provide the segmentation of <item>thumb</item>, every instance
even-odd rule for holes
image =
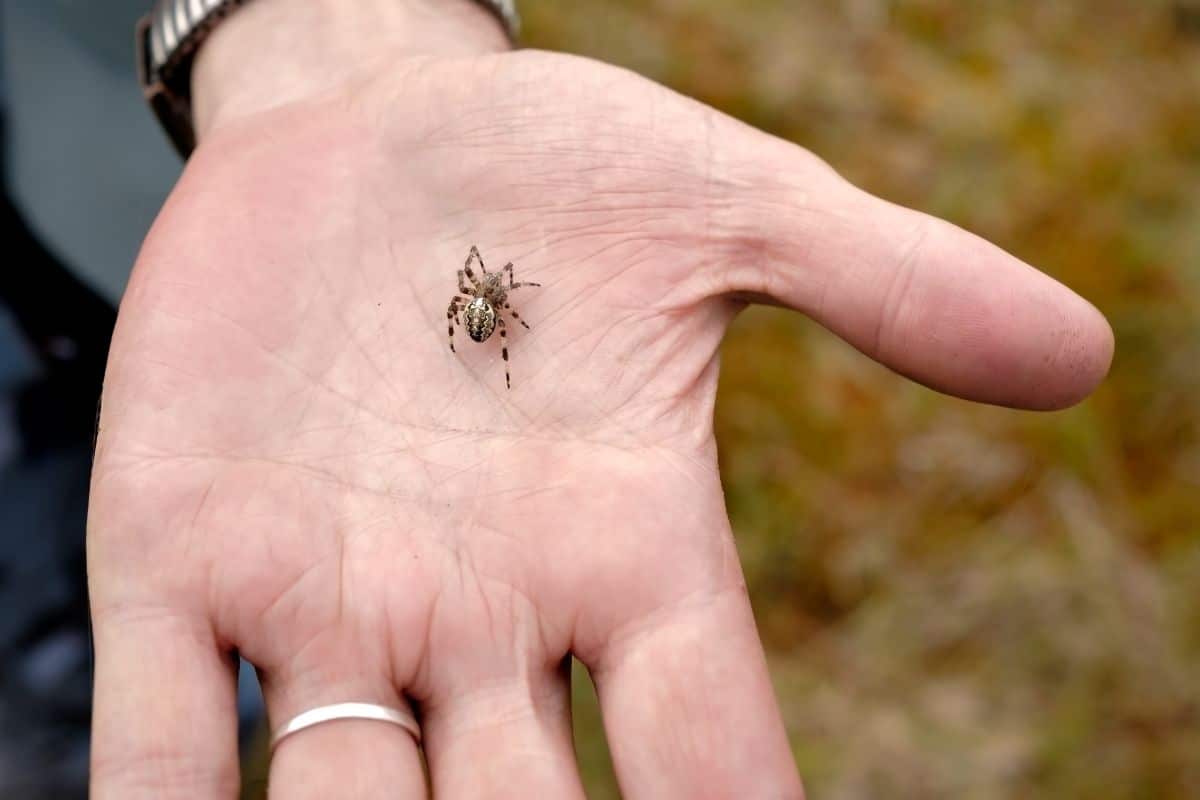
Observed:
[[[740,135],[723,137],[731,151],[721,157],[728,166],[725,196],[719,203],[721,224],[710,228],[724,257],[714,282],[722,291],[801,310],[872,358],[931,388],[971,400],[1031,409],[1059,409],[1085,398],[1106,375],[1114,349],[1111,329],[1097,309],[1065,286],[981,238],[937,218],[883,201],[854,187],[805,150],[741,125]]]

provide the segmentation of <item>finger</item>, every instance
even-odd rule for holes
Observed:
[[[424,708],[426,743],[435,797],[447,800],[473,800],[477,798],[584,798],[584,793],[574,756],[569,700],[569,660],[560,669],[539,671],[532,679],[524,677],[483,681],[427,703]]]
[[[1011,406],[1047,409],[1069,406],[1086,396],[1106,375],[1113,351],[1112,332],[1099,311],[1064,286],[984,240],[944,221],[880,200],[852,186],[802,150],[772,140],[747,158],[753,195],[739,197],[725,230],[747,258],[737,259],[725,281],[732,290],[761,295],[803,311],[871,357],[932,388],[970,399]],[[751,137],[761,146],[764,137],[756,133]]]
[[[425,782],[418,745],[412,734],[398,725],[378,720],[340,719],[317,724],[283,738],[273,751],[268,780],[269,797],[294,799],[344,797],[364,800],[426,798]],[[348,676],[314,670],[281,677],[263,673],[261,682],[273,732],[302,713],[323,706],[348,702],[366,702],[406,711],[409,702],[384,680],[365,680],[366,669],[362,675]]]
[[[100,800],[136,800],[140,798],[235,798],[239,791],[235,660],[219,648],[207,621],[162,609],[103,611],[94,607],[95,685],[91,755],[91,797]]]
[[[627,625],[603,647],[592,668],[612,757],[623,795],[631,800],[709,797],[744,797],[799,798],[803,796],[744,589],[739,587],[700,598],[695,597]]]

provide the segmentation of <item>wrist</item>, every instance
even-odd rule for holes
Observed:
[[[508,49],[507,37],[493,15],[474,0],[253,0],[221,22],[200,48],[194,64],[191,81],[193,120],[198,141],[220,124],[264,110],[324,93],[377,64],[418,56],[467,56]]]

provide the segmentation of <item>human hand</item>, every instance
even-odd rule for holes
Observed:
[[[233,648],[258,666],[273,726],[317,705],[353,700],[418,707],[434,792],[440,797],[582,797],[572,753],[566,654],[573,653],[593,672],[622,793],[632,798],[799,797],[799,784],[773,696],[723,504],[711,426],[719,342],[730,319],[746,301],[774,302],[805,312],[876,359],[932,387],[972,399],[1033,408],[1063,407],[1084,396],[1106,372],[1112,337],[1097,312],[1058,284],[970,234],[854,190],[815,157],[617,68],[547,52],[504,53],[488,18],[463,4],[456,17],[403,15],[401,27],[313,26],[316,45],[251,53],[240,39],[256,25],[280,30],[280,0],[256,0],[219,29],[197,65],[201,145],[146,242],[122,306],[106,381],[93,491],[88,550],[97,658],[93,790],[95,797],[228,797],[237,791]],[[426,790],[415,743],[398,727],[338,721],[285,740],[271,764],[271,794],[283,797],[420,797]],[[532,330],[509,327],[513,390],[505,390],[498,341],[447,348],[444,313],[468,247],[476,242],[492,269],[515,260],[518,278],[543,284],[510,297]],[[237,83],[232,51],[273,65],[269,78]]]

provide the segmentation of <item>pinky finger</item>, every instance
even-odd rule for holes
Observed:
[[[137,614],[96,614],[94,620],[96,666],[91,763],[91,797],[95,800],[137,800],[141,798],[186,798],[193,800],[236,797],[240,788],[237,752],[236,675],[233,659],[221,651],[206,620],[158,609]]]

